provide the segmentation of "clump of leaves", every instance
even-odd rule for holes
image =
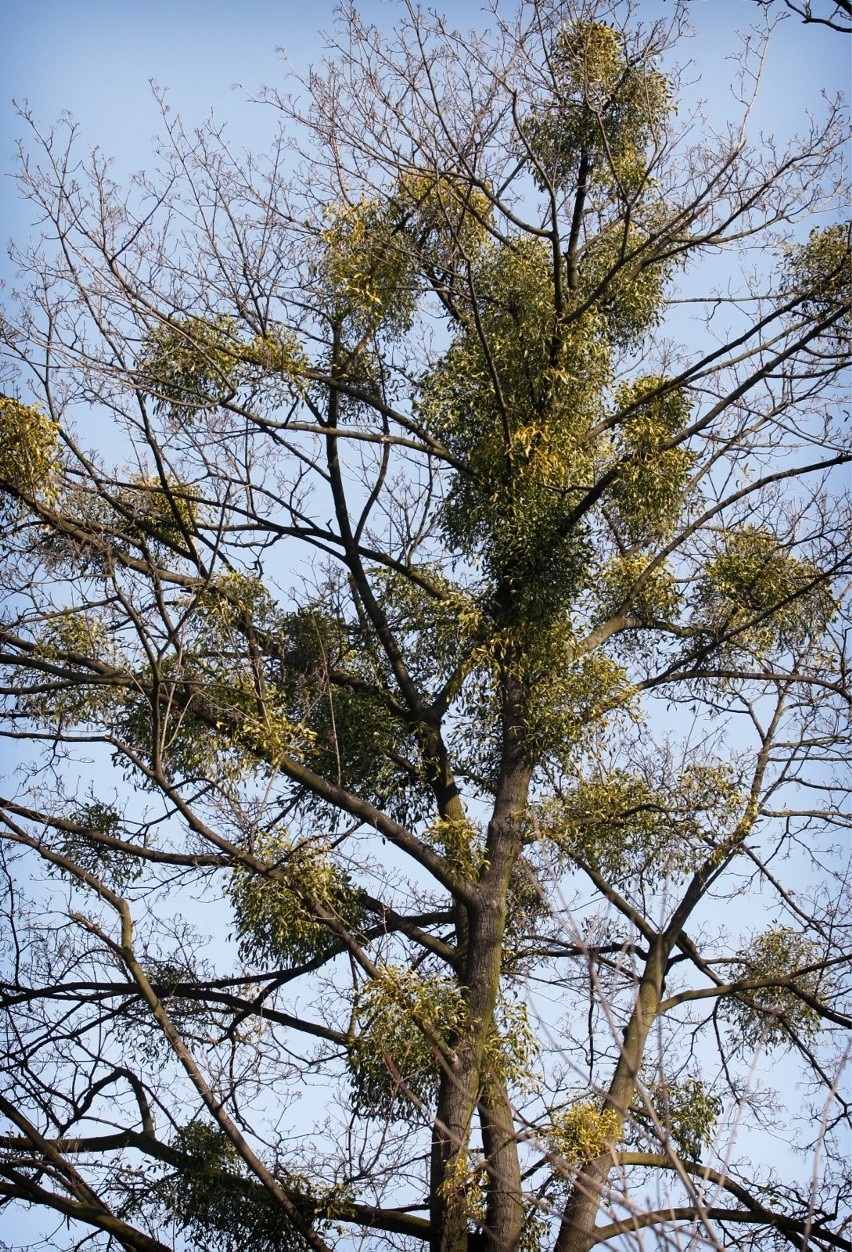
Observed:
[[[180,984],[190,987],[198,983],[198,974],[189,964],[173,959],[160,959],[148,962],[144,972],[156,995],[165,1008],[172,1021],[178,1028],[186,1040],[199,1036],[199,1030],[205,1042],[209,1041],[209,1028],[210,1012],[203,1000],[184,994],[178,994]]]
[[[487,227],[491,214],[490,201],[482,190],[448,173],[436,174],[429,171],[402,174],[396,198],[400,221],[428,265],[451,274],[474,257],[487,238]]]
[[[695,460],[694,453],[676,442],[686,426],[690,409],[689,397],[681,390],[665,390],[667,379],[651,375],[620,387],[615,396],[617,410],[627,413],[616,429],[615,447],[621,458],[610,490],[617,514],[631,541],[644,543],[670,534],[676,523],[680,508],[680,500]]]
[[[814,632],[822,630],[834,614],[836,607],[825,576],[812,563],[791,556],[774,535],[753,526],[725,533],[720,550],[706,563],[699,601],[699,618],[715,635],[725,638],[725,647],[763,652],[778,646],[795,646]]]
[[[272,326],[263,333],[256,336],[242,347],[241,354],[248,367],[257,371],[259,379],[272,375],[282,377],[297,388],[302,386],[305,373],[309,366],[309,361],[293,333],[283,327]]]
[[[680,1157],[690,1160],[700,1160],[702,1149],[709,1145],[723,1104],[722,1098],[710,1093],[700,1078],[690,1077],[681,1082],[660,1078],[648,1084],[647,1093],[657,1121]],[[647,1105],[638,1099],[633,1114],[635,1121],[634,1130],[640,1130],[637,1139],[653,1149],[659,1146],[659,1134],[648,1115]]]
[[[175,1172],[157,1185],[158,1197],[201,1252],[301,1252],[310,1246],[300,1232],[294,1229],[274,1200],[258,1183],[250,1179],[236,1150],[222,1130],[196,1122],[179,1129],[171,1146],[183,1160]],[[309,1226],[322,1221],[329,1208],[328,1197],[320,1197],[301,1176],[291,1175],[277,1180]]]
[[[278,625],[281,615],[272,596],[261,580],[256,576],[233,570],[222,574],[206,589],[199,601],[199,611],[205,621],[220,623],[223,630],[244,632],[247,626],[251,625],[258,629],[274,628]]]
[[[200,508],[201,501],[197,492],[174,479],[162,479],[149,475],[138,475],[130,480],[115,499],[113,507],[133,530],[140,532],[151,542],[158,546],[173,549],[177,546],[185,549],[187,538],[197,535],[201,515]]]
[[[28,694],[27,687],[21,688],[21,700],[27,714],[47,723],[69,726],[102,719],[109,711],[118,707],[123,699],[124,688],[102,669],[118,670],[122,663],[122,655],[106,622],[93,611],[68,608],[60,611],[43,623],[36,636],[34,655],[47,663],[51,674],[49,687],[40,675],[36,685],[40,689]]]
[[[620,1138],[622,1131],[622,1118],[614,1108],[602,1108],[598,1100],[581,1100],[569,1108],[553,1115],[551,1124],[546,1133],[546,1139],[552,1151],[572,1165],[581,1167],[613,1148]]]
[[[364,199],[355,204],[337,204],[328,210],[328,223],[322,235],[323,253],[318,268],[317,278],[338,320],[343,322],[351,338],[357,341],[381,329],[392,334],[401,334],[410,327],[415,303],[414,275],[411,253],[397,214],[390,210],[384,200]]]
[[[632,348],[659,318],[664,285],[673,268],[672,259],[655,259],[653,251],[654,222],[653,218],[641,229],[632,224],[617,223],[603,230],[586,244],[578,262],[575,301],[590,301],[600,318],[600,324],[614,345]]]
[[[658,620],[671,621],[677,618],[680,607],[680,597],[674,577],[666,564],[661,565],[647,575],[650,558],[641,552],[614,556],[604,567],[596,581],[596,596],[601,617],[605,619],[618,612],[625,612],[641,625],[650,625]]]
[[[448,1164],[442,1181],[437,1192],[446,1202],[448,1209],[452,1212],[463,1214],[470,1221],[480,1226],[486,1221],[486,1188],[488,1176],[488,1166],[482,1158],[465,1150],[456,1153]]]
[[[630,710],[635,692],[623,667],[600,650],[572,656],[572,641],[559,622],[551,631],[539,633],[539,648],[529,648],[524,659],[527,670],[525,677],[529,691],[525,732],[530,746],[538,759],[555,760],[567,768],[574,763],[592,735],[600,731],[617,712]]]
[[[533,112],[525,126],[526,138],[536,157],[538,186],[573,187],[581,168],[588,183],[625,198],[635,193],[649,175],[645,152],[671,108],[671,91],[667,79],[650,63],[629,56],[616,29],[604,22],[584,18],[561,30],[547,60],[556,81],[555,103],[546,111]]]
[[[314,733],[300,718],[299,702],[293,698],[291,684],[283,683],[285,617],[260,579],[233,571],[212,582],[199,597],[179,653],[165,659],[158,667],[157,682],[162,697],[171,683],[174,698],[158,712],[162,735],[161,752],[169,756],[171,767],[189,777],[201,773],[215,777],[218,785],[252,771],[276,768],[284,754],[300,758],[313,751]],[[136,701],[124,721],[124,734],[135,744],[144,730],[145,697]]]
[[[258,964],[297,965],[334,948],[338,941],[328,923],[338,923],[351,932],[360,930],[364,916],[358,895],[348,875],[334,863],[328,843],[314,840],[295,842],[286,831],[273,831],[260,836],[254,851],[268,866],[268,874],[242,864],[234,869],[230,890],[240,951],[244,958]]]
[[[482,1066],[485,1084],[495,1078],[501,1083],[508,1084],[511,1088],[529,1091],[536,1089],[539,1077],[535,1072],[535,1065],[541,1050],[540,1040],[531,1026],[526,1002],[522,999],[510,999],[502,993],[498,998],[495,1013],[495,1026],[485,1044]]]
[[[576,586],[588,555],[583,527],[563,525],[587,480],[591,459],[582,437],[600,412],[600,392],[609,377],[610,351],[605,339],[583,317],[565,327],[557,327],[552,302],[552,255],[538,242],[519,241],[514,249],[485,249],[474,267],[478,322],[461,331],[433,373],[425,380],[420,405],[421,418],[471,471],[455,476],[446,499],[443,519],[449,537],[466,555],[482,559],[487,571],[528,601],[527,613],[531,613],[562,603],[567,590]],[[554,339],[562,340],[554,361]]]
[[[434,1099],[440,1074],[440,1066],[433,1034],[438,1028],[443,1039],[450,1039],[464,1026],[466,1011],[461,990],[454,981],[436,977],[422,977],[413,971],[385,965],[376,978],[366,984],[356,1003],[357,1033],[349,1053],[350,1075],[356,1104],[364,1109],[390,1115],[404,1107],[407,1116],[412,1114],[410,1093],[427,1111]]]
[[[695,766],[670,779],[652,780],[640,773],[617,770],[600,777],[580,781],[559,799],[541,806],[540,831],[569,855],[599,872],[615,885],[639,878],[651,886],[689,874],[710,848],[724,839],[724,832],[734,826],[742,806],[742,797],[730,770],[723,766]]]
[[[821,1018],[818,1008],[799,995],[798,991],[821,1004],[831,991],[829,975],[822,967],[822,955],[816,944],[806,936],[789,928],[777,927],[754,937],[749,946],[733,964],[728,975],[731,982],[766,980],[769,985],[744,990],[722,1000],[722,1011],[739,1035],[743,1046],[753,1044],[759,1039],[769,1048],[791,1042],[795,1034],[812,1041],[821,1029]]]
[[[155,405],[176,420],[192,423],[201,412],[213,409],[233,398],[239,388],[241,352],[235,319],[221,316],[216,318],[190,317],[164,323],[152,332],[137,362],[141,385],[153,397]]]
[[[849,335],[852,304],[852,223],[847,222],[814,229],[806,243],[790,250],[788,257],[786,288],[788,293],[801,299],[803,312],[810,317],[816,313],[828,318],[837,317],[835,325],[826,333],[844,337]]]
[[[0,395],[0,519],[5,515],[16,516],[21,500],[34,499],[50,505],[57,496],[57,479],[60,466],[58,431],[55,423],[33,406],[28,406],[11,397]]]
[[[476,881],[485,862],[483,839],[480,831],[468,819],[439,819],[424,831],[423,837],[430,843],[440,849],[453,869],[470,881]]]
[[[64,834],[61,847],[62,853],[82,869],[111,888],[120,892],[142,875],[141,863],[130,854],[111,847],[99,839],[99,835],[117,839],[122,835],[122,819],[117,811],[99,802],[94,802],[73,813],[72,821],[84,829]]]

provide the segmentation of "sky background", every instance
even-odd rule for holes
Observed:
[[[326,44],[319,31],[334,29],[333,0],[132,0],[0,0],[0,46],[4,51],[0,82],[0,231],[6,277],[5,246],[11,235],[20,239],[30,226],[30,209],[19,201],[11,175],[16,165],[16,143],[27,131],[11,101],[28,102],[38,122],[50,126],[66,109],[78,121],[83,140],[115,158],[118,178],[148,165],[159,120],[150,81],[168,90],[171,107],[193,125],[211,114],[226,124],[232,142],[258,150],[265,147],[275,127],[275,114],[246,100],[261,84],[282,85],[285,75],[284,49],[292,65],[301,72],[324,57]],[[849,79],[849,39],[791,18],[780,23],[772,42],[755,127],[783,133],[801,122],[803,104],[818,101],[821,90],[845,90]],[[691,7],[696,33],[681,55],[695,61],[693,94],[707,98],[711,115],[727,113],[732,70],[726,58],[736,45],[734,29],[760,21],[760,9],[750,0],[693,0]],[[482,22],[480,0],[454,0],[437,5],[462,29]],[[392,25],[396,6],[389,0],[365,0],[360,10],[385,28]],[[673,10],[673,0],[637,0],[637,15],[647,21]]]
[[[17,141],[27,132],[12,103],[28,103],[37,121],[47,127],[66,110],[78,121],[84,146],[97,146],[114,158],[118,181],[149,164],[160,120],[150,81],[168,90],[171,106],[191,126],[214,114],[235,146],[264,150],[278,122],[273,111],[250,103],[246,98],[265,84],[284,85],[287,65],[278,49],[283,48],[295,70],[302,72],[323,59],[327,43],[319,32],[334,29],[334,4],[325,0],[132,0],[0,0],[0,226],[0,277],[15,282],[5,250],[10,237],[22,243],[31,229],[31,209],[17,197],[13,176]],[[818,110],[821,92],[847,91],[849,79],[849,39],[818,27],[805,27],[793,18],[781,22],[773,37],[758,108],[752,122],[752,134],[788,134],[799,125],[809,104]],[[709,115],[717,120],[730,112],[731,53],[736,48],[735,29],[761,20],[753,0],[693,0],[694,37],[681,51],[682,62],[693,59],[691,95],[706,98]],[[462,29],[480,22],[480,0],[436,3]],[[392,26],[396,6],[388,0],[366,0],[360,10],[384,27]],[[638,0],[637,13],[644,21],[672,12],[673,0]],[[0,1231],[0,1243],[33,1235],[32,1219],[23,1218]]]

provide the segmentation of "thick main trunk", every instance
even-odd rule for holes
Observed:
[[[483,1232],[483,1252],[510,1252],[518,1247],[523,1221],[521,1175],[516,1132],[511,1106],[505,1084],[488,1077],[479,1105],[483,1147],[488,1167],[486,1183],[486,1222]]]
[[[444,1072],[440,1086],[437,1113],[433,1133],[431,1190],[432,1252],[466,1252],[468,1245],[468,1220],[472,1214],[464,1184],[465,1170],[476,1108],[480,1102],[483,1082],[487,1080],[483,1070],[485,1048],[493,1035],[495,1010],[499,989],[503,931],[505,927],[505,895],[486,890],[482,904],[469,911],[469,940],[464,976],[467,993],[468,1028],[457,1049],[457,1064]],[[514,1190],[513,1212],[519,1212],[519,1168],[508,1103],[495,1101],[487,1135],[499,1149],[496,1169]],[[485,1245],[492,1252],[515,1252],[520,1223],[507,1222],[503,1199],[495,1209],[493,1186],[489,1188],[488,1228],[492,1226],[491,1216],[499,1211],[500,1217]],[[485,1164],[491,1178],[495,1167],[490,1158],[486,1133],[482,1136],[488,1158]]]
[[[440,1082],[437,1113],[433,1127],[431,1159],[430,1214],[431,1223],[430,1252],[468,1252],[468,1212],[460,1175],[464,1165],[469,1142],[478,1082],[478,1068],[471,1048],[459,1051],[457,1065],[445,1071]]]
[[[493,1252],[517,1252],[522,1227],[520,1168],[509,1100],[502,1085],[491,1080],[483,1068],[487,1045],[495,1035],[495,1011],[499,994],[509,881],[521,845],[523,821],[531,773],[523,743],[522,724],[523,692],[520,684],[506,677],[503,694],[503,748],[500,774],[486,844],[486,863],[476,888],[474,903],[464,906],[466,950],[459,974],[466,994],[467,1024],[457,1049],[458,1063],[442,1075],[433,1136],[431,1167],[431,1252],[467,1252],[469,1211],[463,1184],[474,1114],[479,1104],[485,1156],[486,1216],[477,1247]]]

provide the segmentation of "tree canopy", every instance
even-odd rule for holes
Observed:
[[[762,48],[743,45],[738,115],[720,127],[679,107],[675,48],[688,5],[650,25],[622,5],[534,0],[471,36],[406,4],[390,37],[346,9],[326,67],[264,99],[282,118],[278,144],[264,157],[233,152],[213,123],[193,132],[166,110],[154,170],[119,188],[100,153],[83,154],[72,123],[33,132],[20,176],[42,234],[14,253],[22,277],[0,320],[0,562],[3,729],[11,763],[0,802],[3,880],[0,1202],[55,1216],[51,1245],[259,1252],[428,1246],[436,1252],[587,1252],[592,1248],[849,1248],[848,1102],[842,1087],[850,947],[844,850],[849,556],[842,433],[850,321],[850,225],[840,216],[846,119],[839,101],[816,102],[789,144],[749,136]]]

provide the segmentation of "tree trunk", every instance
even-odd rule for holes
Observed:
[[[467,1154],[478,1081],[478,1069],[472,1047],[460,1049],[457,1065],[444,1071],[439,1088],[437,1113],[433,1128],[431,1159],[430,1211],[431,1225],[430,1252],[468,1252],[468,1216],[465,1193],[458,1184],[459,1157]]]
[[[505,1252],[517,1248],[523,1221],[520,1164],[514,1122],[505,1083],[486,1076],[479,1108],[483,1147],[488,1165],[488,1174],[486,1182],[486,1221],[483,1246],[485,1252]]]
[[[495,1031],[495,1011],[499,993],[509,882],[522,841],[523,818],[532,773],[523,744],[522,717],[524,691],[520,683],[506,675],[503,684],[503,745],[501,766],[486,844],[486,860],[477,889],[477,900],[466,908],[468,941],[462,976],[467,1002],[467,1036],[459,1044],[457,1066],[444,1072],[441,1082],[432,1144],[431,1183],[432,1252],[468,1252],[468,1213],[463,1190],[452,1186],[461,1153],[467,1156],[474,1112],[480,1103],[486,1170],[486,1217],[482,1239],[476,1242],[490,1252],[516,1252],[521,1234],[520,1165],[508,1097],[498,1084],[484,1094],[483,1054]]]

